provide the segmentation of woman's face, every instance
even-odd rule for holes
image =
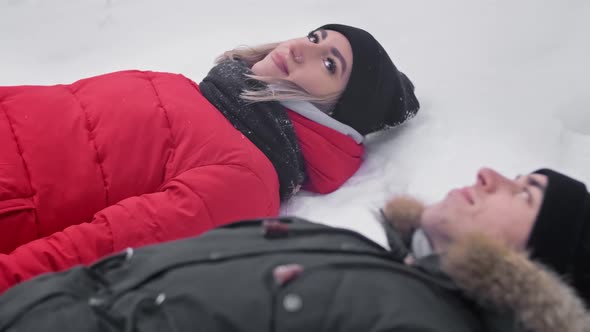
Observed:
[[[288,80],[314,96],[320,97],[343,93],[349,79],[353,62],[352,48],[345,36],[338,32],[330,30],[317,30],[302,38],[292,39],[281,43],[263,59],[252,66],[252,71],[256,75]]]
[[[524,249],[536,218],[542,205],[545,189],[548,181],[546,176],[539,174],[530,174],[512,179],[507,178],[493,170],[488,168],[483,168],[478,172],[476,183],[472,185],[450,191],[442,201],[426,208],[422,216],[422,226],[436,247],[443,250],[445,246],[464,235],[471,233],[481,233],[503,241],[514,248]]]

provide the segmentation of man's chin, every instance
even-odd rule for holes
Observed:
[[[425,228],[432,227],[436,226],[437,224],[441,223],[444,218],[445,214],[445,205],[443,201],[437,203],[425,206],[420,219],[420,225]]]

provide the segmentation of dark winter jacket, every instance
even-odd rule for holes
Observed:
[[[193,236],[231,221],[277,215],[279,207],[277,174],[270,160],[201,95],[198,85],[182,75],[142,71],[124,71],[84,79],[69,85],[0,87],[0,293],[11,286],[42,273],[61,270],[80,264],[89,264],[100,258],[126,248]],[[309,173],[306,188],[320,192],[334,191],[360,167],[363,148],[346,136],[291,113]]]
[[[211,231],[199,237],[136,249],[129,249],[103,260],[88,268],[78,267],[61,273],[45,275],[13,288],[0,297],[0,331],[278,331],[449,331],[518,331],[511,311],[497,314],[502,307],[476,305],[468,291],[460,288],[442,272],[435,257],[431,257],[413,268],[395,261],[389,252],[357,233],[292,219],[280,220],[254,221],[235,224]],[[470,261],[473,257],[458,250],[444,265],[448,268],[462,270],[457,275],[462,283],[467,275],[475,276],[471,269],[479,263]],[[502,253],[491,262],[503,260]],[[487,252],[485,243],[481,251]]]

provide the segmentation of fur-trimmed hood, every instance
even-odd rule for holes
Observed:
[[[510,310],[522,325],[526,331],[537,332],[583,332],[590,331],[590,316],[583,303],[574,290],[549,269],[529,259],[528,254],[510,249],[506,246],[485,236],[474,234],[451,246],[442,259],[442,266],[445,271],[469,297],[484,305],[492,305],[501,310]]]
[[[441,267],[465,293],[468,297],[485,306],[511,313],[518,321],[526,332],[590,332],[590,315],[583,302],[569,285],[550,269],[530,259],[528,253],[513,250],[501,242],[481,234],[474,234],[464,238],[450,246],[447,252],[441,255]],[[403,234],[419,227],[419,219],[423,206],[415,199],[404,197],[391,200],[382,211],[387,221]]]

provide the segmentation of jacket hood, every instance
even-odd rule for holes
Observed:
[[[556,273],[529,258],[528,254],[511,249],[499,242],[483,235],[472,235],[452,245],[442,259],[442,268],[470,298],[483,305],[492,306],[502,311],[510,311],[526,331],[537,332],[561,331],[581,332],[590,331],[590,316],[583,303],[572,288],[565,283]]]

